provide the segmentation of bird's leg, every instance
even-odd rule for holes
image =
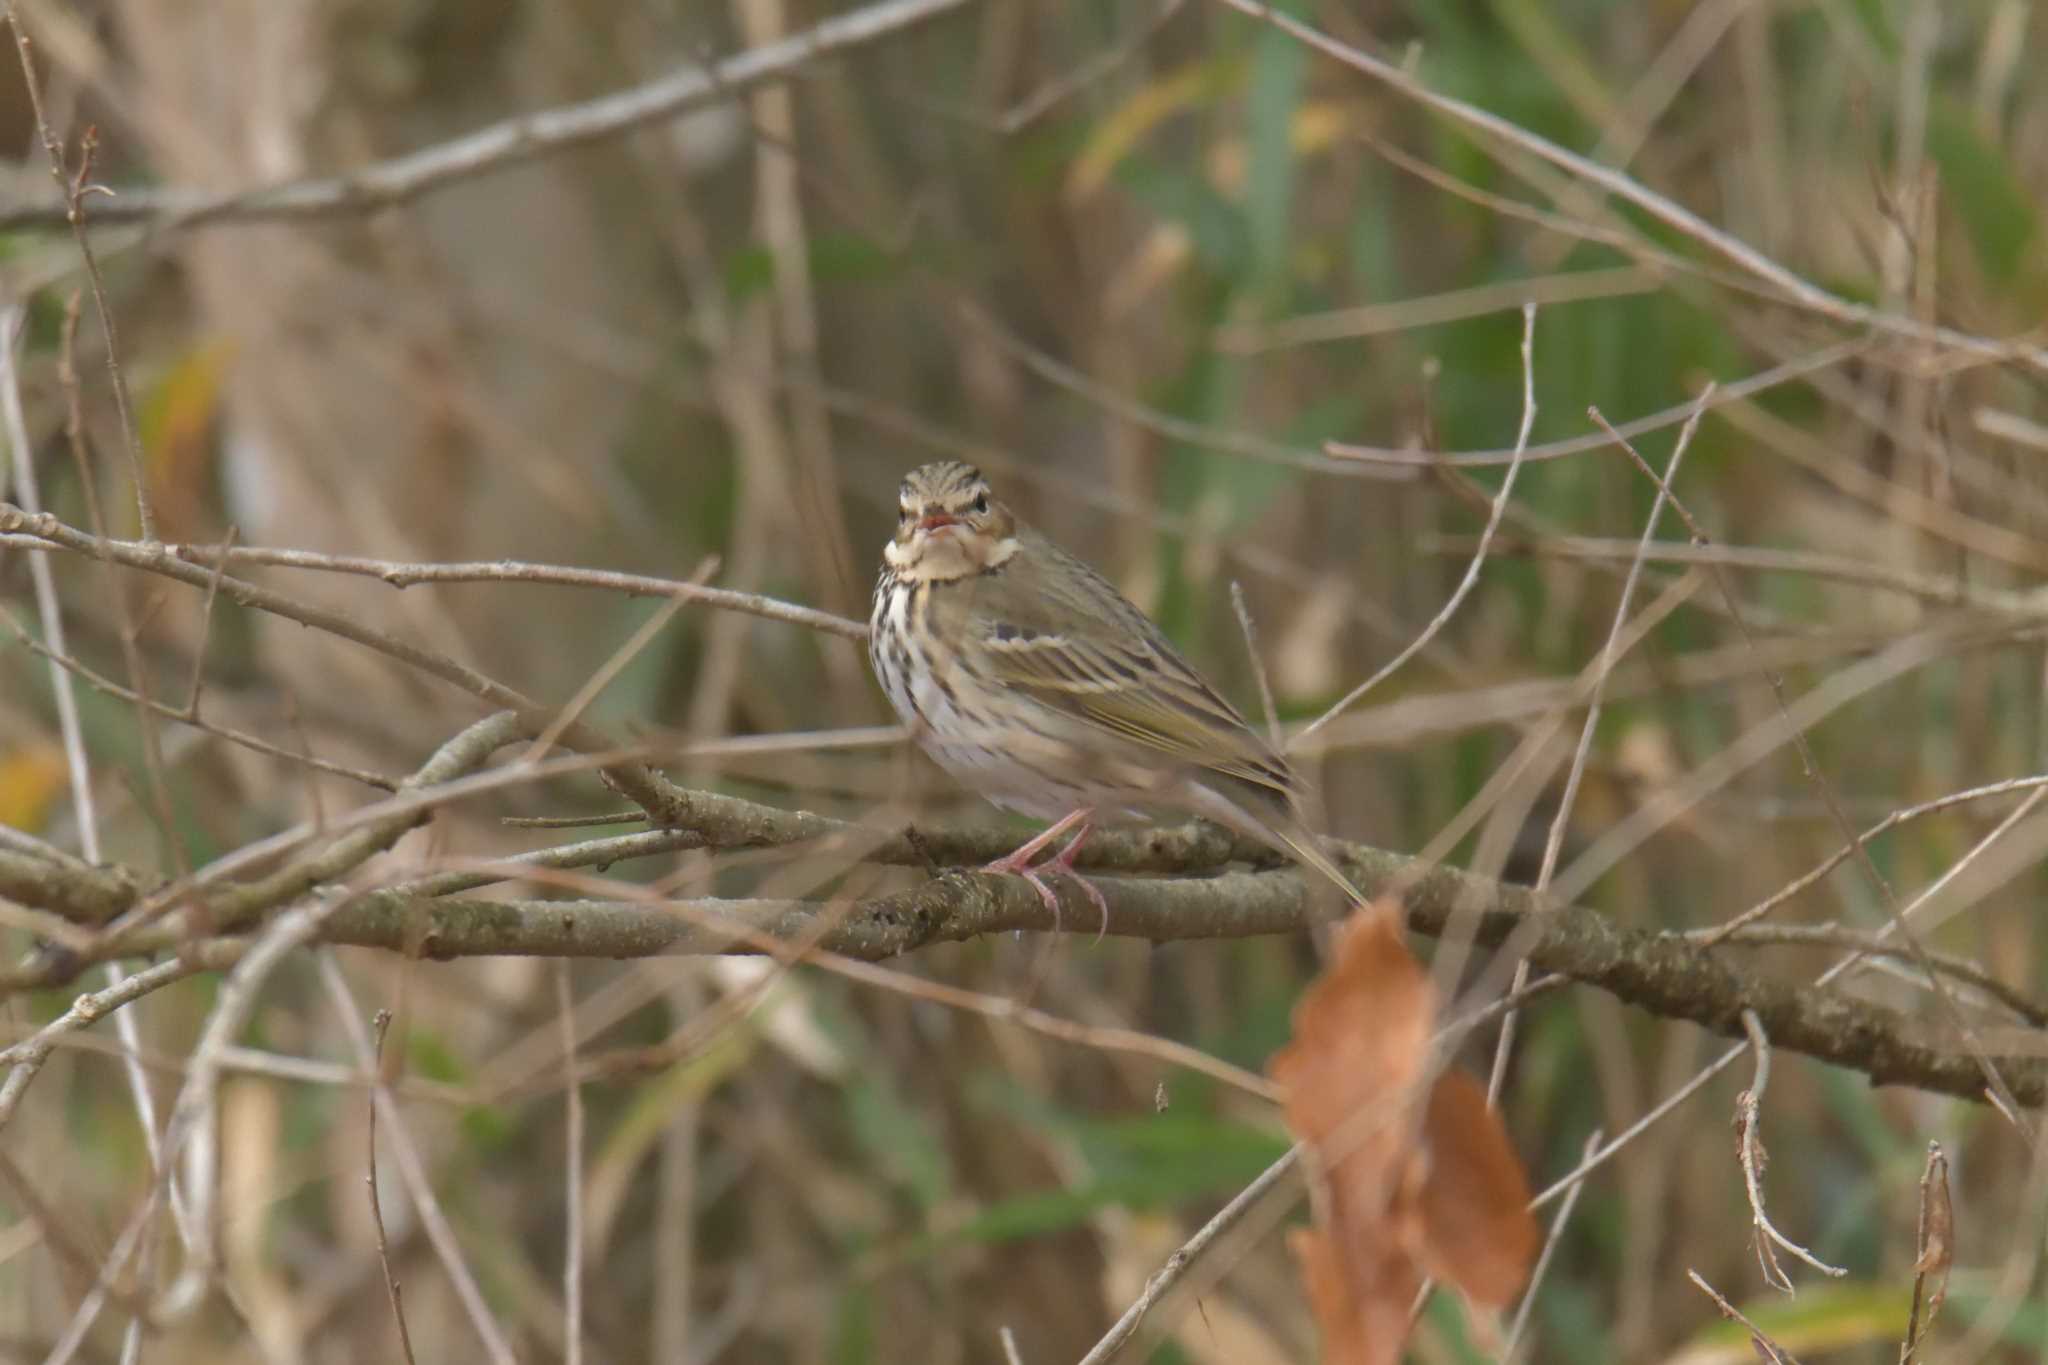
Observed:
[[[1040,874],[1048,870],[1062,873],[1076,880],[1101,915],[1102,927],[1098,934],[1098,942],[1107,929],[1108,913],[1106,902],[1098,888],[1072,869],[1073,860],[1092,827],[1093,807],[1079,807],[1005,857],[987,864],[981,871],[1019,876],[1031,885],[1054,918],[1056,931],[1059,925],[1058,897]],[[1071,828],[1074,836],[1055,857],[1035,868],[1031,861]]]

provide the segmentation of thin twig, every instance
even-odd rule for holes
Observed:
[[[511,560],[423,563],[323,554],[311,551],[245,546],[211,546],[180,544],[161,548],[191,563],[206,564],[224,559],[233,564],[263,565],[377,578],[397,589],[430,582],[522,582],[594,588],[640,596],[673,598],[751,614],[858,640],[866,639],[866,623],[756,594],[709,587],[694,581],[681,581],[615,571],[539,564]]]
[[[577,1079],[577,1042],[569,962],[559,958],[555,964],[554,979],[564,1058],[566,1142],[565,1202],[564,1323],[566,1365],[579,1365],[582,1359],[583,1285],[583,1168],[584,1116],[580,1083]]]
[[[1247,651],[1247,657],[1255,679],[1267,728],[1268,741],[1277,752],[1285,746],[1268,673],[1260,651],[1257,631],[1241,583],[1233,579],[1230,586],[1233,607],[1239,623]]]
[[[84,861],[95,866],[101,862],[100,826],[93,796],[89,761],[71,675],[52,659],[49,669],[74,806],[75,824]],[[0,310],[0,410],[11,450],[15,485],[26,510],[40,510],[40,494],[19,391],[16,348],[25,313],[17,306]],[[116,1033],[123,1049],[122,1066],[153,1172],[162,1170],[155,1098],[138,1059],[142,1044],[134,1015],[123,1011],[116,1019]],[[46,562],[30,564],[31,579],[43,631],[52,652],[61,656],[65,648],[65,629],[50,567]],[[18,1065],[6,1082],[12,1098],[0,1103],[0,1124],[49,1054],[45,1049],[32,1065]],[[104,970],[111,990],[119,991],[126,975],[119,961],[108,961]],[[9,11],[25,65],[29,62],[23,34],[10,2]],[[40,95],[36,95],[36,114],[41,123]]]
[[[1788,925],[1751,925],[1715,940],[1733,946],[1794,945],[1852,949],[1861,956],[1914,964],[1914,955],[1906,945],[1888,942],[1873,932],[1852,929],[1836,923]],[[1929,950],[1927,957],[1937,970],[1997,1003],[2029,1025],[2048,1031],[2048,1007],[2020,990],[2002,981],[1971,958]],[[1916,973],[1908,979],[1922,980]]]
[[[63,201],[63,214],[72,231],[95,302],[107,353],[107,364],[136,499],[139,531],[145,543],[157,539],[143,462],[125,376],[120,366],[116,325],[87,227],[84,202],[88,194],[112,195],[112,191],[90,181],[97,144],[97,129],[88,125],[81,140],[79,161],[75,171],[67,167],[64,147],[47,120],[40,82],[31,53],[32,42],[22,23],[15,0],[6,0],[6,17],[15,35],[17,50],[38,134]]]
[[[1586,1183],[1582,1177],[1568,1187],[1562,1204],[1552,1222],[1543,1248],[1531,1273],[1498,1358],[1506,1363],[1518,1360],[1518,1350],[1532,1313],[1539,1289]],[[1588,1136],[1582,1154],[1582,1160],[1589,1158],[1598,1149],[1603,1135],[1596,1127]]]
[[[119,979],[103,989],[77,996],[67,1010],[29,1036],[0,1051],[0,1065],[11,1068],[4,1084],[0,1084],[0,1130],[8,1124],[29,1082],[66,1035],[82,1029],[150,993],[232,958],[221,945],[197,944],[190,956],[171,958]]]
[[[1445,605],[1413,641],[1389,661],[1293,737],[1295,746],[1347,709],[1426,646],[1445,625],[1475,585],[1516,480],[1536,415],[1533,372],[1533,338],[1537,307],[1533,302],[1523,305],[1523,332],[1520,351],[1523,374],[1522,412],[1511,462],[1490,508],[1488,518],[1463,578]]]
[[[1426,296],[1377,302],[1267,321],[1228,323],[1214,333],[1219,350],[1236,354],[1264,354],[1291,347],[1367,337],[1506,312],[1534,303],[1547,307],[1579,301],[1653,293],[1662,286],[1663,272],[1638,265],[1591,268],[1529,278],[1501,280]]]
[[[362,1070],[370,1080],[373,1121],[381,1119],[396,1159],[400,1177],[416,1209],[425,1232],[494,1365],[514,1365],[516,1357],[488,1307],[435,1194],[422,1156],[399,1116],[395,1100],[377,1068],[374,1046],[355,1000],[331,953],[320,953],[319,970]]]
[[[1205,1251],[1295,1170],[1303,1148],[1297,1143],[1222,1208],[1188,1240],[1147,1281],[1140,1295],[1078,1365],[1104,1365],[1117,1358],[1135,1337],[1145,1317],[1199,1259]]]
[[[1113,44],[1097,52],[1010,107],[995,123],[995,130],[1007,136],[1021,132],[1080,90],[1103,79],[1141,50],[1184,6],[1186,0],[1158,0],[1152,14]]]
[[[1814,1268],[1834,1278],[1846,1276],[1847,1270],[1822,1261],[1805,1248],[1784,1236],[1773,1224],[1764,1209],[1762,1177],[1768,1159],[1759,1135],[1761,1102],[1770,1076],[1771,1053],[1769,1041],[1754,1011],[1744,1010],[1742,1020],[1755,1061],[1753,1084],[1738,1095],[1735,1122],[1739,1158],[1752,1215],[1755,1249],[1765,1282],[1791,1296],[1796,1290],[1780,1265],[1773,1248],[1782,1248]]]
[[[1947,1159],[1939,1142],[1930,1141],[1920,1186],[1921,1195],[1916,1240],[1915,1279],[1907,1329],[1900,1356],[1900,1365],[1916,1365],[1919,1349],[1946,1299],[1949,1277],[1955,1254],[1955,1229]],[[1930,1274],[1935,1278],[1931,1294],[1926,1291]]]
[[[1682,541],[1655,544],[1646,557],[1656,563],[1703,563],[1711,559],[1739,569],[1768,573],[1794,574],[1882,588],[1935,604],[2037,616],[2048,612],[2048,602],[2037,592],[1989,587],[1952,576],[1923,574],[1885,564],[1825,553],[1756,546],[1710,545],[1702,548]],[[1496,542],[1495,555],[1518,555],[1600,563],[1632,559],[1638,547],[1632,542],[1579,535],[1523,540],[1505,537]],[[1461,536],[1427,536],[1418,538],[1414,548],[1423,553],[1469,554],[1474,538]]]
[[[1540,895],[1550,888],[1590,753],[1603,706],[1605,683],[1618,663],[1629,612],[1641,572],[1668,499],[1668,492],[1697,431],[1713,389],[1709,384],[1677,438],[1670,460],[1639,537],[1636,552],[1624,581],[1607,639],[1598,658],[1585,716],[1560,798],[1546,837],[1535,886]],[[1503,1021],[1489,1077],[1489,1103],[1498,1106],[1519,1017],[1511,1012]],[[1527,981],[1527,960],[1516,963],[1513,989],[1519,990]]]
[[[80,661],[32,638],[5,608],[0,605],[0,624],[6,624],[24,647],[73,674],[97,690],[118,699],[147,706],[155,714],[258,753],[296,765],[303,765],[391,793],[398,789],[398,780],[377,773],[324,759],[307,752],[288,749],[242,731],[199,717],[192,708],[179,709],[152,697],[142,697]],[[644,818],[644,812],[635,812],[635,817]]]
[[[1211,424],[1177,417],[1126,395],[1040,349],[1004,325],[977,302],[961,293],[952,297],[954,312],[995,346],[1044,381],[1069,392],[1125,422],[1166,439],[1276,465],[1354,479],[1400,481],[1414,477],[1412,471],[1380,469],[1358,460],[1335,458],[1336,454],[1277,442],[1251,431],[1221,430]]]
[[[39,487],[19,389],[16,352],[26,312],[17,304],[0,311],[0,407],[10,448],[14,489],[24,510],[33,514],[41,511]],[[74,691],[63,668],[51,662],[52,687],[71,788],[74,819],[87,864],[99,864],[98,827],[90,775]],[[65,629],[47,556],[31,556],[29,572],[43,634],[52,650],[61,655],[65,648]],[[30,637],[16,625],[16,633],[25,641]]]
[[[138,645],[143,624],[132,610],[124,584],[102,548],[99,556],[102,580],[109,600],[130,688],[138,699],[134,708],[149,796],[148,807],[156,821],[158,835],[174,869],[182,874],[190,866],[186,851],[176,832],[159,726],[147,703],[151,688]],[[95,540],[103,548],[108,538],[107,524],[86,442],[81,387],[76,370],[76,335],[79,318],[79,296],[74,292],[68,301],[61,330],[58,357],[58,379],[66,400],[65,431]],[[144,545],[153,543],[152,537],[145,534]]]
[[[658,79],[585,102],[515,116],[466,135],[336,177],[299,180],[257,189],[219,193],[185,190],[123,189],[94,214],[95,222],[155,222],[168,229],[230,223],[367,214],[470,179],[620,135],[676,117],[762,83],[787,78],[806,67],[874,43],[963,6],[967,0],[882,0],[863,8],[835,16],[785,40],[722,59],[708,76],[695,61]],[[61,204],[23,204],[0,213],[0,231],[62,221]]]
[[[238,528],[231,526],[220,547],[221,553],[215,558],[215,571],[203,601],[199,634],[193,653],[193,664],[184,716],[193,723],[197,723],[204,682],[204,672],[220,579],[228,562],[226,551],[232,549],[238,537]]]
[[[1536,1196],[1531,1207],[1539,1207],[1563,1193],[1570,1182],[1606,1162],[1738,1060],[1749,1048],[1739,1043],[1725,1051],[1599,1151]],[[1901,911],[1900,919],[1909,919],[1957,880],[1987,850],[1997,843],[2048,796],[2048,787],[2037,788],[2027,800],[1954,863],[1948,870]],[[2016,1128],[2020,1126],[2019,1116],[1996,1095],[1973,1083],[1975,1076],[1957,1091],[1997,1107]],[[1814,980],[1814,989],[1825,989],[1859,962],[1862,954],[1852,954],[1836,962]],[[1888,937],[1896,926],[1889,922],[1878,929],[1878,938]],[[1974,1057],[1969,1059],[1970,1072],[1981,1073]],[[1779,1028],[1779,1044],[1783,1045],[1784,1035]]]
[[[1716,1305],[1725,1317],[1740,1324],[1749,1332],[1753,1348],[1765,1365],[1798,1365],[1797,1361],[1774,1342],[1754,1323],[1731,1304],[1695,1271],[1688,1270],[1688,1276]]]
[[[1871,342],[1859,339],[1825,347],[1742,379],[1718,384],[1715,406],[1726,407],[1770,389],[1777,388],[1870,354]],[[1378,464],[1462,468],[1508,465],[1516,460],[1513,448],[1451,452],[1422,451],[1351,444],[1327,441],[1324,448],[1332,457]],[[1612,442],[1603,435],[1582,435],[1530,446],[1522,454],[1522,462],[1532,464],[1565,458],[1602,449]],[[1689,418],[1697,400],[1688,400],[1618,425],[1617,430],[1632,438],[1677,426]]]
[[[192,1055],[186,1079],[172,1110],[164,1142],[166,1161],[182,1161],[186,1208],[178,1220],[186,1235],[186,1262],[175,1280],[156,1297],[155,1313],[165,1321],[179,1321],[198,1309],[219,1271],[217,1196],[219,1181],[219,1110],[217,1096],[222,1050],[238,1036],[256,1005],[264,981],[289,953],[312,941],[321,925],[351,900],[351,894],[341,890],[286,912],[271,923],[223,982]]]
[[[377,1172],[376,1107],[373,1100],[366,1107],[366,1185],[377,1252],[404,1359],[411,1365],[416,1360],[404,1311],[401,1287],[393,1271],[379,1197]],[[376,1012],[373,1023],[373,1075],[382,1077],[383,1047],[392,1016],[388,1010],[381,1009]]]
[[[523,764],[536,762],[545,756],[566,729],[577,721],[590,704],[603,690],[667,625],[683,604],[683,599],[677,596],[655,611],[584,683],[556,717],[529,745],[518,761]]]
[[[1862,846],[1901,824],[1963,804],[2016,791],[2032,790],[2048,785],[2048,776],[2028,776],[1961,790],[1917,805],[1896,810],[1857,836],[1856,843]],[[1711,946],[1743,930],[1814,883],[1852,856],[1854,850],[1846,843],[1818,865],[1757,904],[1713,928],[1691,931],[1702,946]]]

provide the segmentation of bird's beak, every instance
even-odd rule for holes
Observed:
[[[948,514],[934,511],[926,514],[918,523],[918,530],[927,533],[961,524],[959,519]]]

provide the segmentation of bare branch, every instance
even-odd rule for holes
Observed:
[[[665,597],[751,614],[857,640],[866,639],[866,623],[752,593],[709,587],[698,581],[673,580],[607,570],[577,568],[501,560],[464,563],[414,563],[251,547],[180,546],[166,547],[188,561],[204,563],[226,557],[229,561],[378,577],[397,589],[427,582],[525,582],[587,587],[649,597]]]
[[[730,98],[736,92],[799,73],[807,66],[860,48],[963,6],[967,0],[881,0],[874,4],[828,20],[790,38],[729,57],[707,70],[695,62],[657,80],[589,101],[526,114],[492,124],[473,133],[337,177],[300,180],[258,189],[221,193],[133,188],[116,191],[93,215],[95,222],[146,222],[167,230],[221,224],[362,214],[397,205],[461,181],[611,138]],[[65,207],[55,200],[0,209],[0,231],[29,226],[53,226],[64,221]]]

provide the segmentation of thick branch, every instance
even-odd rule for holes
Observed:
[[[759,951],[763,939],[795,944],[819,932],[821,948],[866,960],[1008,930],[1051,930],[1054,919],[1018,878],[953,872],[902,893],[837,907],[817,902],[769,900],[625,901],[490,901],[380,893],[340,911],[326,931],[332,941],[442,957],[506,954],[632,958],[669,954]],[[1750,974],[1674,935],[1630,929],[1584,907],[1541,907],[1531,891],[1440,867],[1423,875],[1406,890],[1410,928],[1431,937],[1443,934],[1456,914],[1474,914],[1478,943],[1497,947],[1519,928],[1527,928],[1532,966],[1599,987],[1654,1015],[1691,1021],[1726,1037],[1744,1037],[1743,1013],[1753,1011],[1778,1046],[1863,1072],[1876,1084],[1899,1084],[1976,1099],[1983,1095],[1981,1065],[1966,1051],[1941,1047],[1925,1024],[1899,1011],[1836,992]],[[1172,879],[1096,878],[1109,903],[1109,933],[1160,942],[1282,933],[1307,928],[1316,915],[1298,875],[1290,870]],[[1375,849],[1344,849],[1346,868],[1369,895],[1387,891],[1416,872],[1410,860]],[[2037,1106],[2048,1100],[2048,1060],[2038,1055],[1995,1058],[2022,1103]],[[1064,887],[1060,928],[1092,934],[1097,920],[1081,896]]]
[[[77,923],[97,924],[110,920],[134,903],[139,891],[133,876],[122,869],[61,864],[29,854],[0,849],[0,899],[49,910]]]
[[[1904,1013],[1840,993],[1745,973],[1682,935],[1631,930],[1581,906],[1543,906],[1533,892],[1443,867],[1421,870],[1405,856],[1357,845],[1331,845],[1365,894],[1402,893],[1411,929],[1432,938],[1446,933],[1455,917],[1485,946],[1498,946],[1519,930],[1533,967],[1601,988],[1654,1015],[1691,1021],[1730,1038],[1744,1037],[1743,1013],[1752,1010],[1779,1047],[1864,1072],[1874,1081],[1981,1099],[1982,1071],[1969,1052],[1942,1046],[1927,1026]],[[824,929],[819,947],[870,961],[937,944],[1011,930],[1050,930],[1057,926],[1033,893],[1017,878],[953,872],[906,892],[838,906],[822,902],[769,900],[625,901],[498,901],[430,894],[429,884],[367,894],[336,913],[322,935],[332,941],[440,958],[493,954],[635,958],[674,954],[759,951],[764,940],[797,943]],[[1297,932],[1313,924],[1316,912],[1294,870],[1241,871],[1166,879],[1095,878],[1109,901],[1109,933],[1161,942]],[[1229,836],[1190,827],[1155,831],[1103,831],[1101,858],[1146,865],[1212,866],[1239,850]],[[714,823],[717,839],[772,844],[858,829],[812,815],[777,811],[781,821]],[[878,850],[906,862],[922,848],[942,857],[980,858],[1014,837],[998,829],[886,841]],[[2048,1102],[2048,1059],[2034,1055],[1995,1058],[2022,1104]],[[1098,921],[1075,887],[1067,885],[1058,928],[1090,934]],[[770,810],[702,793],[686,793],[702,809],[744,819]],[[674,831],[678,846],[710,842],[692,831]],[[663,835],[625,836],[646,853]],[[594,855],[615,840],[593,840],[577,847]]]

